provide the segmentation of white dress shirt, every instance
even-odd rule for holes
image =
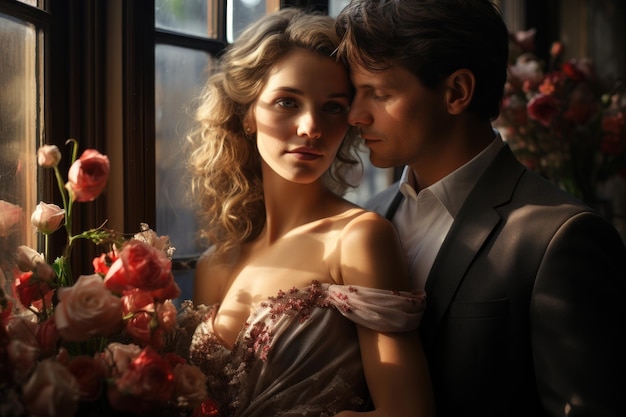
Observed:
[[[415,290],[423,290],[429,273],[439,250],[456,216],[476,182],[504,145],[500,135],[495,131],[496,137],[489,146],[471,160],[456,170],[432,185],[416,192],[416,185],[413,173],[409,166],[405,167],[400,180],[400,190],[404,197],[392,220],[398,231],[406,253],[411,277]]]

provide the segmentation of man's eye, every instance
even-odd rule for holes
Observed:
[[[276,104],[277,104],[282,107],[287,108],[293,108],[297,106],[297,104],[295,100],[291,98],[282,98],[277,100],[276,99]]]

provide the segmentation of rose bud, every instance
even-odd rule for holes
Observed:
[[[82,202],[92,201],[100,195],[106,185],[109,173],[110,166],[108,157],[99,153],[98,151],[91,149],[87,149],[71,166],[68,173],[68,180],[66,187],[72,195],[75,201]]]
[[[45,261],[42,254],[27,246],[22,245],[17,248],[16,257],[16,262],[19,269],[23,272],[29,272],[33,270],[37,264],[41,263],[45,263]]]
[[[31,223],[37,230],[45,234],[50,234],[58,230],[65,216],[65,211],[56,205],[40,202],[31,216]]]
[[[52,168],[57,167],[62,157],[57,145],[44,145],[39,148],[37,153],[38,161],[38,165],[45,168]]]
[[[560,42],[556,41],[551,45],[550,54],[552,56],[560,56],[564,49],[564,45]]]

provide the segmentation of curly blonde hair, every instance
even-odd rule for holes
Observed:
[[[328,16],[292,8],[288,8],[264,17],[246,29],[234,43],[228,47],[208,81],[200,97],[196,115],[198,125],[187,138],[191,149],[188,163],[190,170],[192,195],[199,206],[200,236],[215,247],[215,254],[222,255],[257,236],[265,224],[265,211],[260,159],[254,138],[246,134],[243,124],[246,116],[265,84],[269,73],[275,63],[292,50],[298,48],[313,51],[332,58],[340,41],[334,30],[334,19]],[[353,167],[361,165],[357,150],[359,145],[355,128],[350,128],[331,167],[323,176],[324,185],[339,195],[343,195],[348,188],[354,186],[346,179]]]

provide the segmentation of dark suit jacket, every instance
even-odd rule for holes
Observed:
[[[626,251],[619,235],[608,221],[550,183],[524,168],[506,145],[472,190],[454,222],[436,258],[426,284],[427,304],[420,331],[430,368],[439,416],[459,417],[464,415],[491,416],[626,416]],[[396,184],[373,199],[367,207],[391,218],[401,195]]]

